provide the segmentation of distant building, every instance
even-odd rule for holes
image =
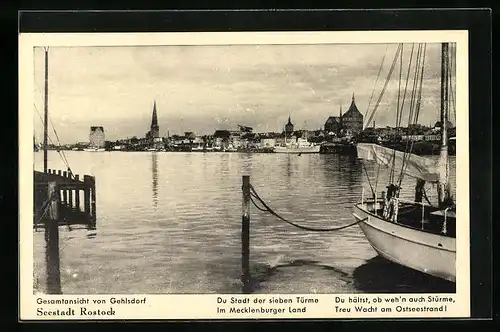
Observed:
[[[264,137],[260,139],[260,147],[263,148],[272,148],[276,145],[277,141],[277,139],[273,137]]]
[[[342,117],[342,128],[347,131],[350,131],[354,135],[359,134],[363,129],[363,115],[358,109],[355,103],[354,93],[353,92],[352,100],[351,104],[348,110]]]
[[[153,148],[159,149],[163,147],[163,139],[160,137],[159,128],[157,117],[156,101],[154,101],[151,126],[149,131],[147,132],[143,144]]]
[[[228,147],[229,145],[229,140],[231,136],[231,132],[228,130],[216,130],[213,135],[213,142],[214,148],[220,149],[224,149]]]
[[[288,121],[285,125],[285,129],[284,129],[286,134],[289,135],[291,135],[292,134],[294,130],[294,126],[292,122],[291,123],[291,119],[289,115]]]
[[[324,130],[326,134],[333,133],[338,133],[342,128],[342,108],[340,105],[340,111],[339,116],[330,116],[326,121],[324,126]]]
[[[146,139],[147,139],[152,142],[154,142],[161,141],[159,131],[159,127],[157,117],[156,101],[154,101],[153,111],[152,116],[152,120],[150,130],[146,135]]]
[[[351,105],[345,114],[342,114],[342,110],[340,107],[340,112],[339,116],[331,116],[327,119],[325,123],[324,128],[326,134],[332,133],[336,134],[342,131],[349,133],[353,135],[357,135],[363,131],[363,119],[364,117],[358,109],[355,103],[355,98],[353,93]]]
[[[105,146],[105,135],[104,130],[102,126],[92,126],[90,129],[90,133],[89,138],[90,144],[88,144],[92,147],[99,148],[104,148]]]

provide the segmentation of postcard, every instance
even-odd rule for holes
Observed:
[[[390,31],[334,32],[68,33],[21,33],[19,38],[20,274],[20,320],[64,320],[303,319],[470,317],[469,260],[468,31]]]

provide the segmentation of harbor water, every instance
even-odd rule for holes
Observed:
[[[360,199],[363,186],[366,197],[370,191],[366,174],[379,193],[387,186],[388,170],[368,163],[365,170],[360,162],[353,156],[313,154],[296,155],[278,154],[162,152],[98,152],[64,151],[74,174],[88,174],[96,177],[97,207],[97,236],[88,238],[86,230],[69,230],[65,227],[60,228],[60,256],[62,293],[67,294],[148,294],[241,293],[241,175],[249,175],[255,190],[275,211],[294,222],[311,227],[324,228],[340,226],[353,222],[352,205]],[[257,281],[254,293],[357,293],[390,292],[454,292],[454,285],[378,258],[357,225],[337,232],[314,232],[298,229],[251,206],[250,253],[251,275]],[[34,232],[34,292],[43,292],[45,288],[44,232]],[[65,166],[57,151],[48,151],[48,168],[66,170]],[[403,179],[403,195],[411,200],[415,184],[412,179]],[[43,152],[35,153],[35,169],[43,170]],[[455,184],[455,160],[451,158],[451,184]],[[435,188],[427,184],[427,196],[435,200]]]

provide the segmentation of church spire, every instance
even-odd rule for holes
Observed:
[[[151,126],[150,133],[151,137],[157,138],[158,136],[159,138],[159,129],[157,117],[156,101],[155,99],[153,109]]]
[[[352,103],[356,102],[355,101],[355,98],[354,93],[353,91],[352,98]]]
[[[158,127],[157,116],[156,104],[156,100],[155,99],[153,109],[152,120],[151,127],[152,129]]]

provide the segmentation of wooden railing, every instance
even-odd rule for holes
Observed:
[[[43,223],[44,219],[56,220],[61,224],[70,225],[86,225],[89,230],[96,230],[96,195],[95,176],[83,175],[83,182],[78,174],[74,175],[65,171],[48,169],[47,173],[39,172],[35,172],[35,193],[34,197],[35,217],[35,224]],[[50,207],[46,207],[48,198],[51,198]],[[82,203],[82,194],[83,196],[83,206]],[[46,210],[49,209],[50,213]]]

